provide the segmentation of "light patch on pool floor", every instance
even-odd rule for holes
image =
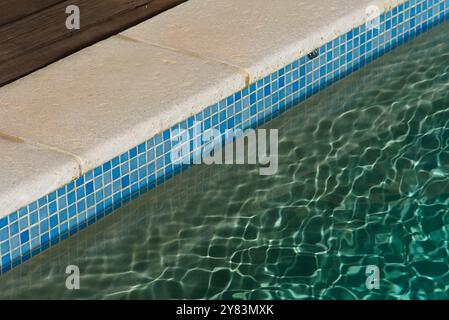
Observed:
[[[174,163],[170,157],[173,130],[180,127],[190,129],[196,120],[206,129],[213,128],[223,131],[233,128],[253,128],[261,125],[409,40],[445,20],[449,12],[449,0],[428,1],[378,0],[293,1],[248,0],[244,2],[235,0],[191,0],[178,7],[123,33],[96,44],[0,89],[0,130],[4,135],[20,137],[30,144],[44,149],[50,161],[27,162],[29,169],[26,177],[10,174],[21,170],[21,163],[2,151],[0,158],[1,189],[10,190],[10,186],[24,185],[23,192],[4,193],[0,205],[0,239],[1,272],[5,272],[101,219],[140,195],[164,183],[188,168]],[[27,149],[15,148],[16,158],[28,159]],[[372,5],[379,7],[380,18],[372,17]],[[193,10],[201,13],[201,19],[189,14]],[[49,172],[49,164],[57,169]]]

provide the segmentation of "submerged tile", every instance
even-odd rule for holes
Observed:
[[[190,150],[186,158],[193,158],[201,148],[194,150],[196,135],[201,133],[194,128],[214,128],[223,132],[228,129],[256,127],[263,124],[381,56],[446,19],[448,15],[449,0],[440,0],[429,6],[429,0],[413,0],[380,16],[377,30],[367,27],[359,15],[362,24],[342,35],[337,34],[312,54],[305,54],[295,61],[243,89],[246,73],[238,73],[243,69],[182,49],[163,49],[164,45],[158,45],[123,35],[111,39],[62,62],[20,82],[20,87],[10,86],[0,90],[0,126],[6,129],[5,138],[20,144],[21,139],[11,138],[12,133],[25,138],[27,142],[42,142],[49,147],[62,149],[82,157],[84,168],[88,169],[106,157],[108,161],[85,173],[77,179],[13,212],[0,221],[0,272],[5,272],[110,214],[127,203],[184,171],[189,166],[175,163],[171,157],[171,144],[177,129],[188,129]],[[18,224],[17,217],[30,221],[30,226]],[[410,18],[419,9],[421,13],[416,18],[417,22]],[[350,24],[346,15],[341,24],[346,27]],[[149,138],[147,141],[136,146],[136,140]],[[295,43],[297,52],[304,49]],[[402,19],[409,14],[409,21]],[[183,121],[176,123],[180,117]]]

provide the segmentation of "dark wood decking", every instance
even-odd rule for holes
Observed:
[[[0,0],[0,86],[15,80],[23,76],[85,47],[108,37],[177,5],[188,0]],[[68,5],[78,5],[81,13],[81,30],[68,30],[65,25],[67,15],[64,11]]]

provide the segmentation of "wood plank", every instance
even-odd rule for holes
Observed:
[[[0,26],[14,21],[49,7],[56,4],[65,1],[63,0],[0,0]]]
[[[187,0],[66,0],[13,22],[0,27],[0,85],[5,84],[85,47],[108,37]],[[81,13],[81,30],[68,30],[65,26],[67,15],[64,10],[68,4],[74,4],[79,6]]]

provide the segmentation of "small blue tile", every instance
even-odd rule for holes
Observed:
[[[111,161],[109,161],[103,164],[103,172],[108,172],[111,168]]]
[[[123,176],[122,179],[122,188],[124,188],[128,187],[130,182],[129,180],[129,176],[127,175],[125,176]]]
[[[94,190],[94,186],[93,182],[88,182],[90,183],[87,183],[85,187],[86,191],[87,196],[88,195],[92,194]]]
[[[8,228],[4,228],[0,229],[0,242],[1,242],[8,239],[9,237],[9,235]]]
[[[5,217],[1,219],[0,220],[0,229],[4,227],[8,224],[8,219],[9,218]]]
[[[28,230],[25,231],[20,234],[20,239],[22,244],[23,244],[29,241],[29,234]]]
[[[10,225],[9,230],[9,232],[11,236],[17,234],[19,231],[19,227],[18,222],[14,222],[14,223]]]
[[[115,180],[118,179],[120,176],[120,167],[115,168],[112,172],[112,176],[114,181]]]

